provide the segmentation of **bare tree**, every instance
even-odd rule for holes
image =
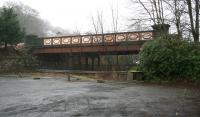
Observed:
[[[153,21],[154,24],[164,24],[165,22],[163,6],[163,0],[146,0],[145,2],[141,0],[132,0],[133,3],[139,3],[144,9],[149,16],[151,21]]]
[[[73,31],[72,35],[81,35],[81,33],[78,27],[76,26],[75,30]]]
[[[183,17],[186,15],[185,12],[186,6],[183,0],[164,0],[164,3],[167,3],[165,4],[169,7],[167,7],[172,14],[173,16],[170,20],[169,18],[170,22],[173,22],[171,23],[175,24],[178,36],[178,38],[182,38],[182,34],[184,30],[185,27],[186,29],[187,20],[184,19],[183,21]]]
[[[101,11],[100,13],[98,10],[97,15],[98,21],[101,33],[102,35],[104,33],[104,29],[103,16],[103,12]]]
[[[92,17],[92,24],[96,35],[97,33],[98,35],[99,29],[99,28],[98,25],[99,27],[97,20],[96,22],[93,16]]]
[[[115,34],[118,30],[118,6],[117,4],[116,13],[114,10],[113,6],[111,7],[112,19],[112,23],[113,31]]]
[[[93,29],[94,27],[95,34],[101,33],[102,35],[104,32],[104,27],[103,16],[103,12],[101,12],[97,11],[97,16],[95,21],[95,18],[93,16],[91,17],[92,21]]]
[[[186,0],[186,1],[188,8],[188,13],[190,21],[191,30],[194,40],[194,42],[199,42],[199,14],[200,16],[199,11],[200,4],[199,0]]]
[[[182,36],[186,37],[186,34],[190,36],[190,32],[191,32],[195,42],[199,42],[199,10],[200,4],[199,0],[130,0],[134,3],[138,3],[142,6],[146,13],[146,16],[148,16],[148,18],[145,17],[140,19],[141,18],[136,19],[137,22],[141,22],[141,21],[145,22],[149,21],[149,19],[155,24],[165,24],[165,22],[171,23],[176,26],[176,30],[179,38],[182,38]],[[168,13],[169,13],[170,10],[170,14],[166,15]]]

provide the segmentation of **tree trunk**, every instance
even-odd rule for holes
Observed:
[[[4,48],[7,49],[7,42],[4,43]]]
[[[199,9],[200,3],[199,5],[199,0],[195,0],[196,3],[195,3],[196,17],[196,25],[195,23],[196,27],[195,25],[196,37],[194,39],[195,42],[199,42]]]
[[[179,1],[175,0],[174,1],[175,12],[174,10],[175,17],[176,25],[178,36],[179,39],[183,38],[182,37],[181,24],[180,18],[181,20],[180,10],[181,9],[177,8],[177,4],[179,4],[177,2]]]
[[[193,16],[192,5],[192,1],[191,0],[187,0],[188,10],[188,14],[190,18],[191,30],[194,40],[194,42],[197,42],[195,43],[199,42],[199,0],[195,0],[195,10],[196,18],[195,25],[194,27],[194,23],[193,20],[194,22]]]

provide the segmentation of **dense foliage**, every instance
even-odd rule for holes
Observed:
[[[69,31],[61,28],[59,27],[55,27],[51,25],[48,21],[41,18],[39,12],[36,10],[27,5],[24,4],[20,2],[7,1],[9,2],[5,2],[5,7],[12,7],[15,12],[16,13],[21,27],[26,29],[26,34],[29,35],[36,35],[40,37],[44,37],[48,35],[49,36],[53,36],[64,35],[69,34]]]
[[[12,8],[8,8],[4,7],[0,13],[0,42],[5,44],[5,49],[7,46],[7,44],[16,44],[22,41],[24,34],[23,30],[22,32],[21,30],[18,19],[17,20],[17,16],[14,12]]]
[[[19,22],[18,16],[15,12],[12,7],[4,7],[0,10],[0,68],[0,72],[22,71],[24,69],[33,69],[36,65],[37,67],[37,61],[36,59],[32,57],[32,52],[35,46],[33,45],[40,44],[41,46],[41,42],[38,42],[39,39],[34,35],[26,35],[25,37],[25,32],[21,26]],[[23,43],[19,43],[22,42],[25,41],[26,45],[26,47],[24,47]],[[3,43],[6,49],[1,48],[4,46],[1,46]],[[26,39],[26,40],[23,39],[27,38]],[[9,45],[8,47],[6,46]]]
[[[200,80],[200,44],[196,44],[192,42],[188,42],[174,39],[157,39],[145,44],[141,52],[140,53],[140,58],[139,56],[140,61],[140,65],[139,66],[142,71],[144,71],[145,75],[148,80],[177,80],[188,80],[195,81]]]

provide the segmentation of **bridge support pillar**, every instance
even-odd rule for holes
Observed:
[[[82,55],[78,55],[78,69],[82,69],[81,56]]]
[[[91,57],[92,63],[92,70],[94,70],[94,63],[95,57],[93,56]]]
[[[100,67],[100,56],[97,57],[98,61],[98,67]]]
[[[99,54],[97,57],[97,68],[98,66],[97,70],[101,70],[100,66],[101,68],[101,59]]]
[[[88,58],[89,57],[85,56],[85,68],[88,69]]]
[[[69,69],[73,69],[74,62],[73,61],[73,55],[69,55]]]
[[[119,63],[119,59],[117,54],[116,56],[116,62],[117,66],[116,69],[120,69],[119,66],[120,68]]]
[[[170,25],[166,24],[157,24],[152,26],[153,30],[154,35],[153,33],[154,37],[153,38],[165,37],[166,36],[169,34],[169,29]]]

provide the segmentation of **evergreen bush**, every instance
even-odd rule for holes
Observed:
[[[150,42],[145,43],[140,53],[139,54],[139,61],[140,59],[139,69],[143,71],[145,75],[147,80],[183,80],[200,81],[200,44],[197,44],[192,42],[188,42],[176,39],[170,38],[166,39],[156,39]]]

